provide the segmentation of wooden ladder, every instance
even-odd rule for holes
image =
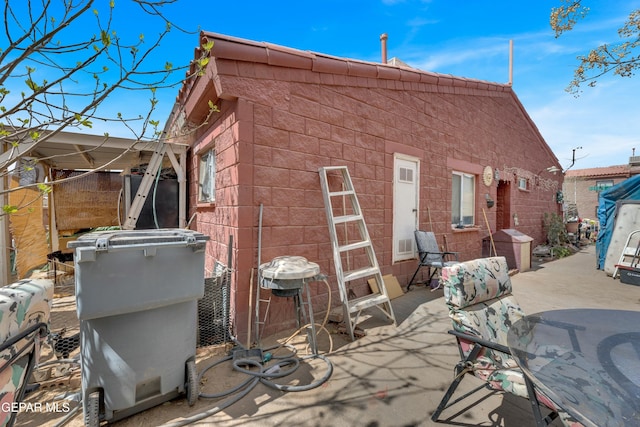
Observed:
[[[319,168],[320,180],[325,206],[340,297],[343,307],[345,324],[350,337],[354,341],[354,330],[357,325],[361,312],[365,309],[372,307],[378,307],[395,325],[396,321],[365,222],[348,170],[346,166],[333,166]],[[376,285],[375,292],[359,297],[353,297],[347,285],[349,282],[372,277]],[[342,263],[346,263],[346,270]]]

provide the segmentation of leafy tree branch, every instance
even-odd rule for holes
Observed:
[[[618,31],[619,43],[604,43],[590,50],[588,54],[577,57],[579,63],[574,71],[574,75],[566,90],[576,96],[580,94],[582,85],[586,84],[590,87],[596,86],[598,80],[607,74],[611,74],[623,77],[631,77],[640,66],[640,52],[638,48],[640,44],[640,10],[636,9],[631,11],[623,26]],[[562,0],[565,4],[557,8],[552,9],[550,17],[550,24],[557,38],[567,31],[573,30],[578,21],[588,16],[589,8],[582,5],[582,0]]]
[[[202,75],[212,45],[206,43],[199,48],[200,56],[191,63],[175,67],[170,58],[158,58],[172,51],[164,48],[176,31],[189,34],[196,34],[173,24],[166,14],[166,6],[176,4],[180,0],[120,0],[117,6],[114,1],[79,0],[3,0],[3,27],[0,33],[0,154],[8,151],[5,161],[0,163],[0,179],[19,168],[19,159],[37,150],[38,146],[66,130],[86,131],[99,122],[118,124],[129,131],[134,142],[111,161],[87,173],[108,169],[110,164],[136,148],[136,143],[157,141],[166,137],[160,128],[161,120],[153,116],[157,114],[159,101],[156,94],[159,89],[176,88],[188,80]],[[104,113],[105,101],[134,92],[145,91],[149,93],[149,104],[140,106],[140,113],[130,118],[121,113]],[[133,34],[124,25],[144,20],[151,22],[149,30],[156,30],[152,38],[149,33]],[[46,193],[55,182],[49,182],[39,190]],[[0,195],[17,190],[13,188],[0,191]],[[216,109],[212,103],[206,120]],[[38,161],[46,162],[52,158],[42,158]],[[111,137],[104,133],[105,142]]]

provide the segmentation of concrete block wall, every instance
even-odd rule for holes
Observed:
[[[391,80],[314,72],[218,58],[216,62],[219,96],[224,98],[224,111],[192,147],[195,154],[214,142],[218,157],[216,205],[204,206],[195,203],[197,159],[194,155],[191,164],[191,206],[197,206],[197,229],[213,236],[207,266],[212,266],[210,259],[226,256],[228,234],[235,234],[236,295],[239,329],[244,329],[249,295],[250,270],[258,264],[258,239],[262,244],[261,262],[283,255],[299,255],[319,264],[323,272],[333,276],[334,268],[318,172],[320,166],[345,165],[349,168],[383,274],[394,274],[404,286],[417,266],[415,260],[392,264],[393,160],[396,153],[414,156],[421,160],[419,228],[435,231],[440,244],[459,252],[462,260],[481,257],[482,239],[488,235],[484,214],[491,229],[495,232],[496,208],[486,208],[485,194],[496,200],[497,184],[487,187],[482,182],[482,169],[489,164],[500,172],[500,179],[511,181],[511,213],[517,213],[519,225],[513,227],[534,238],[534,244],[544,243],[542,220],[544,212],[558,212],[555,196],[561,178],[540,172],[557,162],[510,89],[502,91],[411,81]],[[453,169],[476,174],[476,227],[462,231],[453,230],[450,223],[451,175]],[[279,329],[293,325],[292,303],[285,301],[273,309],[269,327]],[[318,285],[314,290],[319,313],[329,293]],[[530,179],[530,188],[524,191],[517,188],[517,179],[523,176]],[[261,236],[258,227],[259,205],[263,206]],[[368,291],[364,282],[355,292],[359,294]],[[332,277],[334,304],[338,294]]]

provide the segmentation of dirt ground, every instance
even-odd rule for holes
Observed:
[[[65,425],[73,427],[83,426],[82,403],[79,402],[81,389],[81,375],[79,365],[71,363],[58,363],[50,343],[44,343],[38,366],[31,381],[40,384],[38,389],[27,394],[24,401],[27,406],[18,414],[15,425],[32,427]],[[145,426],[158,426],[181,417],[186,413],[196,413],[215,406],[216,402],[224,400],[227,396],[216,399],[199,398],[193,407],[189,406],[185,395],[174,399],[132,416],[111,424],[120,427]],[[73,279],[67,278],[59,280],[55,287],[55,293],[51,318],[51,332],[58,333],[64,329],[63,336],[70,337],[80,331],[76,311]],[[227,391],[246,380],[247,376],[233,368],[231,361],[226,361],[206,371],[200,382],[200,394],[215,394]],[[262,340],[261,347],[273,354],[274,358],[278,356],[284,357],[292,353],[288,347],[271,348],[287,343],[296,349],[298,355],[304,355],[309,353],[307,334],[288,331]],[[338,349],[350,341],[347,335],[339,330],[338,324],[329,322],[324,332],[319,333],[317,339],[318,353],[325,354]],[[229,343],[214,346],[198,348],[196,352],[196,369],[199,374],[208,366],[219,361],[232,353],[233,344]],[[322,373],[322,366],[316,368],[311,361],[290,379],[280,380],[280,384],[290,381],[292,385],[304,381],[311,381]],[[79,349],[75,349],[69,355],[70,359],[79,358]]]

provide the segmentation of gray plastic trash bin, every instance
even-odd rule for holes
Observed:
[[[197,375],[195,369],[195,358],[197,327],[197,301],[204,294],[204,252],[208,236],[190,230],[176,229],[124,230],[89,233],[68,244],[74,251],[77,312],[80,322],[83,405],[86,425],[97,426],[100,420],[114,421],[144,410],[186,393],[190,404],[195,403],[198,395]]]

